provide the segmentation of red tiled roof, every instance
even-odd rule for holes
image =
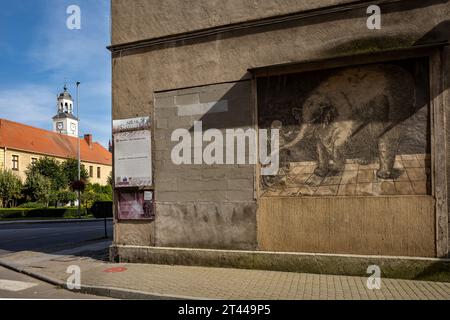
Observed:
[[[51,156],[66,158],[77,158],[77,138],[34,127],[3,119],[0,119],[0,147],[4,147],[32,153],[36,153]],[[86,140],[81,138],[80,145],[81,161],[90,162],[98,164],[112,165],[112,154],[99,143],[93,142],[90,147]]]

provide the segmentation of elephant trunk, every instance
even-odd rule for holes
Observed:
[[[313,129],[311,124],[302,124],[298,133],[296,137],[291,141],[284,145],[280,147],[280,150],[287,149],[291,148],[303,140],[307,134],[311,132],[312,130]]]

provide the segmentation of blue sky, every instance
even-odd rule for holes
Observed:
[[[15,0],[13,1],[3,1],[0,13],[0,117],[50,130],[52,126],[52,118],[56,113],[56,95],[61,91],[66,80],[71,94],[75,99],[75,82],[80,80],[80,134],[92,133],[95,140],[107,146],[111,133],[111,79],[110,54],[106,47],[110,42],[110,0]],[[67,17],[66,10],[69,5],[78,5],[81,10],[81,30],[69,30],[66,25]]]

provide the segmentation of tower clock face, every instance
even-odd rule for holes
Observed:
[[[58,130],[62,130],[64,126],[63,123],[64,122],[58,122],[56,126]]]
[[[76,130],[76,124],[72,123],[71,126],[71,130],[74,131]]]

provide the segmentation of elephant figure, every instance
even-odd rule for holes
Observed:
[[[410,73],[400,66],[385,64],[375,64],[366,66],[341,69],[319,84],[308,97],[301,108],[293,110],[293,115],[300,124],[298,132],[293,133],[295,137],[281,146],[280,150],[296,147],[308,136],[315,138],[318,161],[318,165],[315,171],[316,175],[322,177],[342,172],[345,166],[347,146],[354,136],[369,131],[372,139],[362,137],[367,141],[375,141],[380,164],[377,174],[378,178],[383,179],[393,178],[393,169],[399,142],[401,128],[400,124],[414,113],[415,97],[415,83]]]

